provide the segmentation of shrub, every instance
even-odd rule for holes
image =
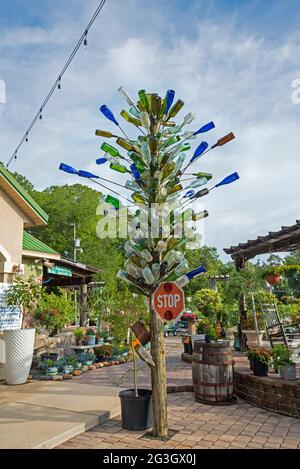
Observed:
[[[280,344],[278,344],[274,346],[272,350],[274,367],[279,370],[285,366],[294,364],[294,363],[291,357],[292,355],[292,351],[286,345]]]
[[[102,345],[102,346],[95,349],[95,354],[97,358],[108,358],[112,356],[113,354],[113,346],[109,344],[104,344],[106,345]]]
[[[53,293],[44,295],[42,300],[37,309],[35,316],[39,323],[48,330],[50,335],[54,335],[74,319],[74,307],[72,302],[65,298],[63,294],[57,295]]]
[[[218,317],[219,313],[221,312],[222,308],[221,298],[219,294],[212,289],[206,288],[198,291],[195,295],[196,302],[198,310],[206,316],[211,319]]]

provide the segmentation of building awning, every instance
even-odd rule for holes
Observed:
[[[248,260],[258,255],[269,254],[276,252],[288,252],[298,250],[300,250],[300,220],[296,220],[296,224],[289,226],[283,226],[279,231],[271,232],[264,236],[259,236],[254,240],[248,240],[248,241],[229,248],[224,248],[225,253],[229,254],[235,260],[241,259]]]
[[[44,211],[34,200],[28,192],[22,187],[8,170],[0,163],[0,188],[9,196],[28,218],[24,223],[26,228],[28,227],[41,226],[46,225],[48,221],[48,215]]]
[[[71,260],[61,257],[59,253],[27,232],[24,232],[23,239],[23,257],[35,259],[40,259],[43,263],[43,284],[50,286],[75,286],[84,284],[88,284],[93,281],[93,276],[104,271],[96,267],[79,262],[75,262]]]

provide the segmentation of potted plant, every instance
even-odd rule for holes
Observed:
[[[87,345],[91,345],[91,346],[96,344],[96,333],[94,328],[88,328],[86,332],[86,341]]]
[[[282,344],[277,344],[272,348],[273,360],[274,368],[279,370],[280,375],[283,380],[296,380],[296,365],[292,359],[292,351],[286,345]]]
[[[39,367],[42,373],[46,374],[48,376],[54,376],[58,374],[59,369],[58,362],[54,361],[50,359],[46,359],[40,363],[40,367]]]
[[[93,364],[95,356],[93,354],[89,353],[84,353],[80,355],[78,361],[82,363],[83,365],[87,366],[91,366]]]
[[[273,266],[269,266],[263,269],[263,277],[269,284],[273,286],[279,284],[281,281],[282,280],[281,275],[281,266],[277,265],[278,266],[274,265]]]
[[[85,331],[84,328],[80,327],[78,328],[76,328],[73,333],[76,341],[76,346],[81,346],[83,343],[85,335]]]
[[[144,430],[152,426],[152,391],[148,389],[137,388],[137,374],[135,350],[136,347],[142,347],[138,339],[134,339],[131,344],[133,357],[133,365],[134,385],[134,389],[127,389],[120,392],[119,395],[121,402],[121,407],[122,427],[127,430],[140,431]]]
[[[272,359],[272,352],[269,350],[265,348],[261,347],[255,347],[257,348],[250,349],[248,352],[248,360],[252,360],[253,368],[253,372],[255,376],[267,376],[268,372],[268,367]]]
[[[209,321],[206,319],[200,319],[197,325],[197,335],[196,333],[193,337],[192,335],[192,343],[194,349],[194,341],[197,340],[201,341],[205,341],[205,336],[209,329]]]
[[[12,385],[17,385],[26,383],[30,372],[33,357],[35,334],[35,330],[32,326],[36,309],[43,296],[42,286],[32,277],[26,279],[16,279],[8,289],[5,295],[5,301],[8,306],[14,307],[20,309],[22,317],[21,329],[4,331],[4,337],[6,349],[5,376],[7,384]]]

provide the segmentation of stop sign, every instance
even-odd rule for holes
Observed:
[[[169,321],[175,319],[185,308],[185,304],[184,293],[182,289],[177,286],[175,282],[162,282],[158,287],[154,293],[153,298],[153,308],[156,313],[160,315],[163,320],[167,320]]]

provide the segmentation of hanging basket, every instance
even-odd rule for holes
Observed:
[[[269,274],[265,277],[267,281],[270,285],[275,285],[280,284],[280,283],[282,279],[280,273],[276,273],[272,274]]]

